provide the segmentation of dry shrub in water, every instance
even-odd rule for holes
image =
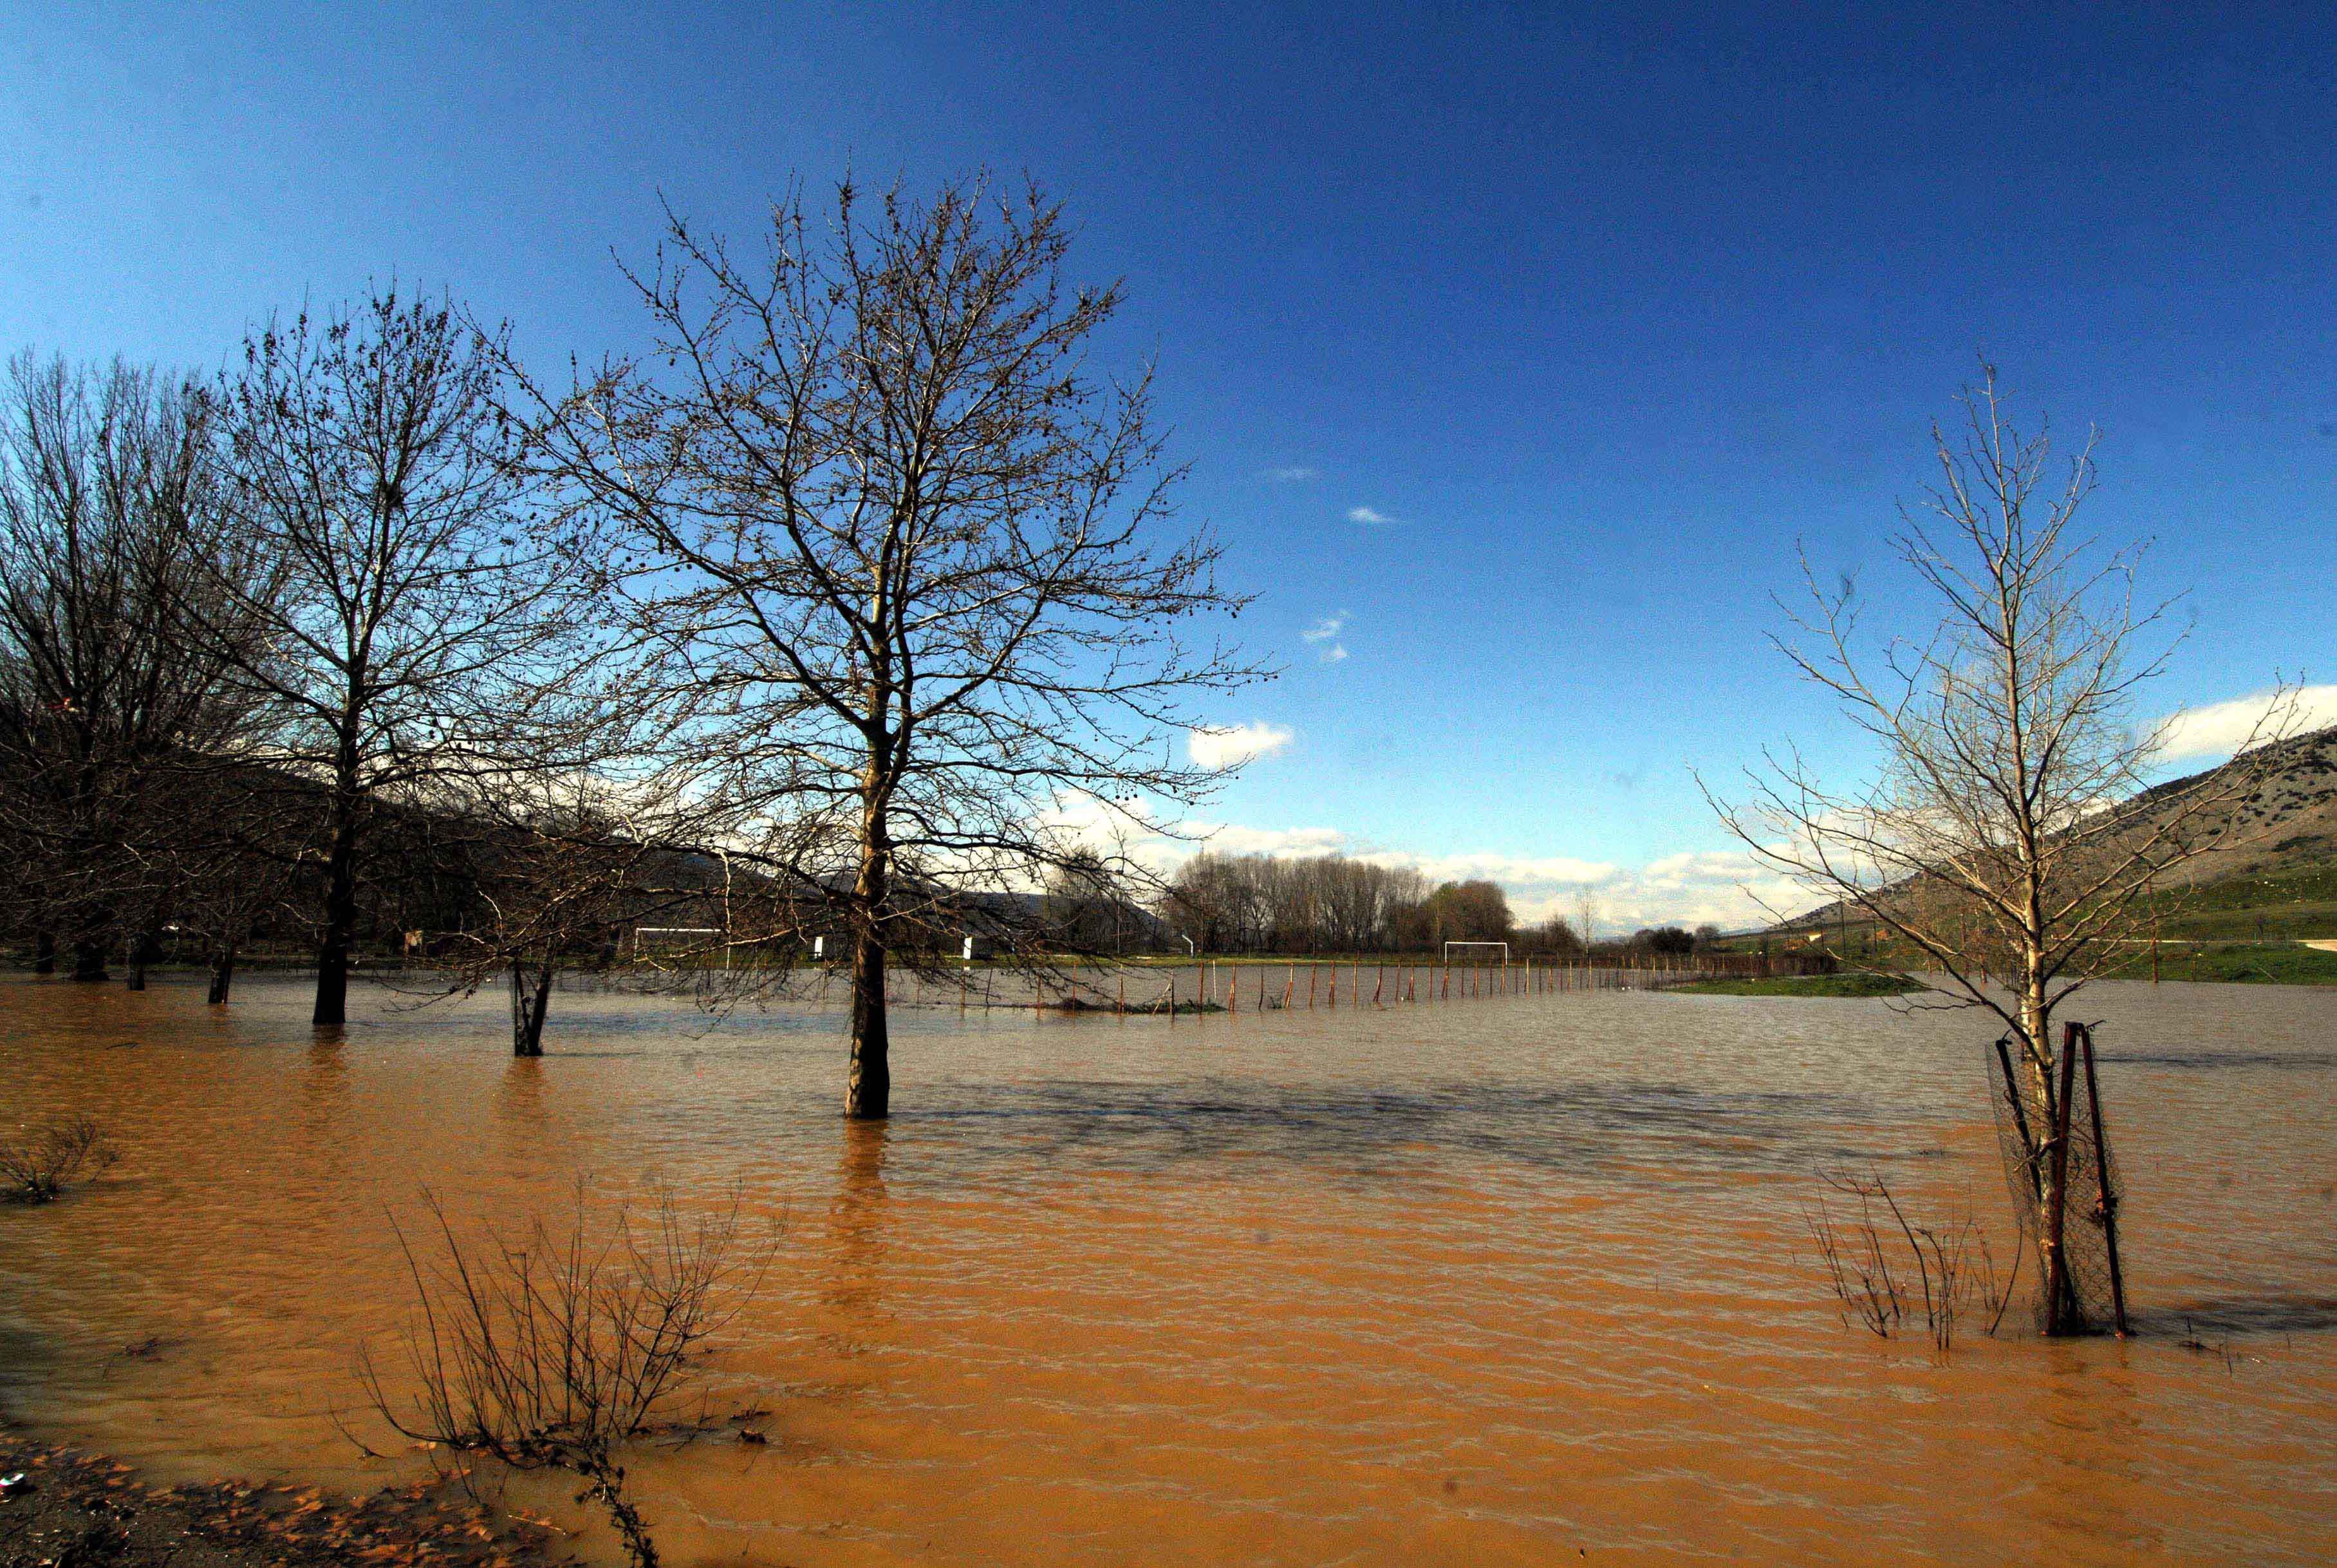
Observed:
[[[707,1340],[730,1319],[768,1254],[741,1257],[736,1198],[714,1214],[686,1219],[665,1192],[650,1199],[645,1217],[622,1210],[602,1235],[593,1235],[581,1183],[572,1213],[552,1226],[540,1215],[509,1232],[489,1225],[469,1239],[458,1233],[435,1193],[422,1195],[434,1233],[420,1247],[393,1222],[417,1298],[417,1314],[403,1342],[416,1391],[393,1396],[368,1353],[359,1374],[376,1410],[402,1436],[523,1470],[563,1470],[585,1483],[578,1499],[601,1504],[638,1568],[654,1568],[659,1557],[645,1522],[626,1494],[618,1448],[656,1426]]]
[[[1804,1210],[1804,1219],[1825,1269],[1845,1326],[1854,1319],[1879,1338],[1891,1338],[1918,1320],[1937,1350],[1949,1351],[1959,1323],[1967,1312],[1988,1317],[1985,1332],[1993,1337],[2001,1322],[2014,1279],[2000,1284],[1987,1240],[1969,1213],[1954,1211],[1938,1227],[1912,1222],[1882,1175],[1871,1172],[1863,1177],[1824,1174],[1826,1186],[1855,1206],[1855,1214],[1839,1214],[1822,1198]]]
[[[60,1123],[45,1127],[19,1142],[0,1145],[0,1193],[18,1202],[43,1203],[54,1200],[84,1169],[93,1171],[110,1166],[118,1158],[95,1122],[85,1115],[75,1115]]]

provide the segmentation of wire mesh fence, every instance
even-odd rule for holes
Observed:
[[[2040,1065],[2021,1059],[2019,1043],[2009,1036],[1997,1041],[1990,1063],[1995,1121],[2008,1189],[2024,1249],[2040,1259],[2048,1239],[2058,1246],[2061,1259],[2058,1308],[2039,1286],[2034,1306],[2040,1332],[2080,1332],[2113,1328],[2123,1336],[2127,1328],[2117,1219],[2122,1187],[2104,1127],[2090,1027],[2074,1024],[2065,1026],[2058,1089]],[[2048,1238],[2057,1142],[2067,1149],[2060,1164],[2063,1211],[2059,1237]]]

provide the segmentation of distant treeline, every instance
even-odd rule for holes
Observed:
[[[1438,952],[1447,941],[1507,941],[1518,954],[1569,955],[1585,951],[1583,934],[1560,916],[1529,925],[1518,922],[1501,887],[1488,880],[1449,881],[1433,886],[1419,871],[1335,855],[1302,858],[1208,853],[1197,857],[1178,871],[1159,908],[1162,918],[1208,953]],[[1638,933],[1637,946],[1688,952],[1697,939],[1677,926]]]

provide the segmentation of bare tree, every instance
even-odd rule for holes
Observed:
[[[269,632],[257,655],[237,660],[245,685],[273,715],[272,761],[325,794],[316,1024],[345,1022],[348,973],[384,808],[431,813],[494,780],[564,766],[557,740],[573,707],[590,700],[569,679],[582,620],[564,613],[562,558],[532,533],[520,434],[498,411],[501,341],[462,325],[450,308],[387,293],[321,318],[272,324],[247,341],[241,372],[224,382],[218,399],[228,505],[282,566],[284,587],[269,603],[252,604],[224,583],[226,609],[260,616]]]
[[[54,1202],[85,1168],[101,1170],[112,1165],[118,1156],[97,1123],[86,1115],[74,1115],[10,1143],[0,1143],[0,1197],[24,1203]]]
[[[685,1220],[670,1196],[659,1194],[645,1225],[621,1210],[613,1226],[595,1233],[580,1183],[572,1217],[556,1228],[539,1216],[523,1230],[462,1236],[434,1193],[422,1195],[435,1237],[420,1251],[401,1227],[396,1232],[414,1290],[418,1320],[406,1336],[404,1366],[386,1371],[367,1351],[358,1372],[373,1407],[392,1428],[409,1438],[491,1458],[516,1470],[557,1469],[576,1475],[607,1514],[637,1568],[654,1568],[660,1559],[646,1522],[625,1488],[621,1449],[660,1423],[705,1348],[752,1290],[770,1254],[766,1247],[743,1259],[737,1251],[737,1202],[711,1216]]]
[[[210,969],[208,1002],[216,1006],[230,1003],[240,956],[256,932],[296,927],[307,900],[308,847],[318,837],[316,793],[280,775],[245,739],[237,749],[190,763],[180,800],[200,828],[172,838],[171,867],[178,881],[171,906],[181,939],[196,941]]]
[[[1149,424],[1149,381],[1097,382],[1082,368],[1085,347],[1120,306],[1119,288],[1071,289],[1061,276],[1071,237],[1059,209],[1033,191],[1006,201],[975,181],[944,185],[929,202],[887,193],[873,210],[846,184],[823,235],[794,202],[775,211],[765,251],[748,261],[674,218],[650,269],[628,272],[655,325],[649,356],[607,363],[564,396],[535,399],[548,468],[603,534],[579,551],[608,563],[629,638],[651,656],[640,679],[669,701],[665,766],[698,780],[707,839],[784,885],[810,919],[833,923],[850,948],[852,1005],[846,1114],[885,1115],[890,1081],[885,989],[888,956],[944,947],[974,900],[999,888],[1038,888],[1082,846],[1070,818],[1096,805],[1107,815],[1201,799],[1218,775],[1176,760],[1163,739],[1201,720],[1188,704],[1262,673],[1221,646],[1188,643],[1183,627],[1240,607],[1214,580],[1218,548],[1204,535],[1155,549],[1172,481]]]
[[[232,528],[220,505],[205,403],[196,389],[124,365],[87,371],[21,354],[8,365],[0,415],[0,820],[15,911],[69,946],[76,979],[103,979],[110,948],[124,939],[135,956],[184,894],[193,863],[217,843],[212,823],[191,807],[193,781],[204,766],[244,743],[249,714],[230,691],[229,652],[249,653],[256,632],[253,617],[220,603],[221,583],[246,607],[270,602],[273,571]],[[182,634],[187,614],[206,608],[220,636],[214,649],[191,647]]]
[[[1706,796],[1760,863],[1918,948],[1934,970],[1934,995],[1996,1015],[2020,1060],[2030,1128],[2057,1129],[2053,1013],[2137,926],[2137,903],[2176,866],[2224,845],[2258,779],[2247,766],[2225,769],[2180,791],[2142,794],[2161,736],[2133,722],[2136,692],[2165,670],[2182,636],[2166,628],[2170,607],[2137,604],[2134,580],[2143,545],[2106,551],[2076,531],[2077,514],[2096,485],[2091,440],[2058,471],[2045,431],[2019,436],[2001,406],[1992,368],[1964,396],[1965,427],[1954,441],[1934,428],[1940,477],[1893,543],[1896,555],[1941,607],[1929,632],[1869,648],[1861,638],[1853,583],[1824,587],[1804,560],[1814,609],[1792,616],[1795,635],[1773,640],[1801,674],[1831,693],[1881,757],[1873,779],[1849,789],[1824,782],[1795,750],[1765,754],[1747,804],[1733,807]],[[2053,1223],[2038,1239],[2048,1331],[2077,1328],[2062,1283],[2059,1232]],[[2052,1160],[2034,1158],[2040,1212],[2059,1216]],[[2280,704],[2242,752],[2281,728]]]
[[[564,970],[610,971],[622,957],[627,936],[642,925],[671,921],[694,926],[717,919],[730,936],[773,926],[767,889],[724,887],[719,859],[676,840],[681,805],[661,795],[654,779],[618,777],[626,755],[605,733],[596,751],[608,774],[586,768],[513,787],[510,781],[472,800],[464,815],[478,826],[472,859],[474,903],[464,929],[449,935],[433,960],[443,965],[443,985],[452,991],[471,992],[508,975],[512,994],[514,1054],[539,1056],[555,975]]]

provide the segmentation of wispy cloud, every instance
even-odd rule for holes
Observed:
[[[1294,738],[1294,732],[1286,727],[1266,722],[1254,722],[1233,726],[1198,727],[1188,731],[1187,742],[1189,758],[1196,766],[1211,769],[1236,767],[1283,750]]]
[[[2283,696],[2278,691],[2264,691],[2229,701],[2179,711],[2160,722],[2156,760],[2166,763],[2229,757],[2253,737],[2259,737]],[[2337,683],[2298,688],[2287,700],[2294,702],[2293,730],[2310,730],[2337,724]]]
[[[1316,647],[1318,659],[1326,664],[1344,661],[1349,654],[1340,640],[1350,613],[1343,608],[1335,614],[1322,618],[1302,632],[1303,640]]]
[[[1275,484],[1295,484],[1310,482],[1319,477],[1319,469],[1305,466],[1282,466],[1267,467],[1259,471],[1259,477]]]
[[[1401,519],[1382,513],[1368,505],[1357,505],[1348,510],[1345,515],[1348,521],[1360,524],[1381,525],[1399,523]]]

